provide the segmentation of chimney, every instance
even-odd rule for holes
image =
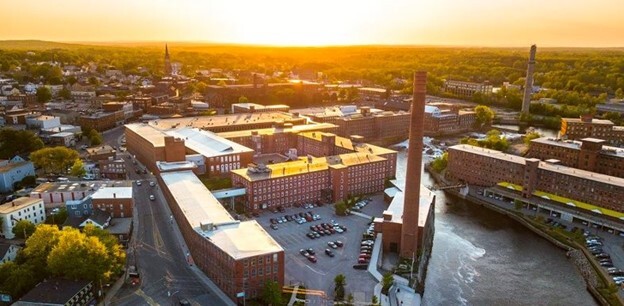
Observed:
[[[524,89],[523,103],[522,104],[521,114],[529,114],[530,102],[532,93],[533,83],[533,75],[535,63],[536,45],[532,45],[530,50],[530,54],[527,68],[527,72]]]
[[[420,191],[422,167],[422,162],[424,119],[424,114],[426,90],[426,83],[427,73],[423,71],[414,72],[413,91],[413,101],[411,106],[410,121],[409,144],[407,163],[406,177],[403,212],[403,220],[401,234],[400,256],[408,258],[413,256],[418,250],[418,227],[419,213]]]

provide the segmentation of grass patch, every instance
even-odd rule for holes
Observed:
[[[209,177],[205,175],[201,175],[203,176],[199,176],[199,178],[206,187],[210,190],[217,190],[230,188],[232,187],[232,183],[230,178],[213,177]]]

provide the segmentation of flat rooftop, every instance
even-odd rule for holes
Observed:
[[[133,195],[133,187],[104,187],[99,189],[92,195],[92,199],[111,199],[115,198],[122,199],[131,199]]]
[[[189,127],[209,130],[212,128],[227,126],[233,126],[247,124],[258,124],[265,123],[267,124],[282,121],[286,122],[293,119],[302,119],[300,118],[295,118],[290,114],[283,112],[263,112],[259,113],[244,113],[212,116],[188,117],[154,120],[149,122],[149,125],[153,126],[161,130],[179,127]]]
[[[552,138],[544,137],[543,137],[532,140],[532,142],[538,143],[560,147],[563,147],[571,149],[580,150],[582,143],[582,141],[586,141],[596,143],[606,143],[606,141],[604,140],[593,138],[584,138],[579,141],[577,140],[560,140]],[[604,154],[624,158],[624,149],[616,147],[603,145],[600,153]]]
[[[164,137],[168,135],[151,125],[144,123],[134,123],[130,124],[126,124],[125,128],[130,130],[139,135],[143,138],[151,143],[155,147],[163,147],[165,144]]]
[[[186,147],[205,157],[211,157],[240,153],[253,152],[253,150],[251,149],[221,137],[214,133],[193,128],[184,127],[180,129],[174,129],[165,131],[166,134],[178,138],[184,139]]]
[[[299,125],[295,125],[291,127],[277,128],[254,129],[238,131],[224,132],[217,133],[217,135],[226,138],[226,139],[238,137],[247,137],[252,135],[252,132],[256,132],[260,135],[272,135],[282,133],[300,133],[310,131],[331,130],[337,128],[337,125],[329,123],[311,123],[313,124]]]
[[[31,191],[31,195],[36,195],[40,193],[51,192],[82,192],[80,191],[88,192],[95,191],[103,187],[132,187],[132,181],[78,181],[76,182],[50,182],[41,184]]]
[[[28,197],[21,197],[11,201],[10,201],[0,205],[0,213],[5,214],[11,213],[19,210],[42,201],[41,199],[32,198]]]
[[[425,186],[421,185],[420,188],[419,214],[418,225],[420,227],[424,227],[426,224],[427,217],[429,213],[429,210],[433,208],[434,193],[429,190]],[[403,222],[404,192],[400,191],[395,194],[393,199],[388,207],[382,214],[392,213],[392,218],[390,222],[394,223],[398,223],[402,224]]]
[[[559,165],[555,165],[540,161],[538,167],[543,170],[555,172],[601,183],[613,185],[619,187],[624,187],[624,179],[622,178],[611,176],[579,169]],[[476,154],[519,164],[525,165],[527,159],[517,156],[503,153],[499,151],[491,150],[469,145],[462,144],[453,146],[450,149]]]
[[[317,141],[322,141],[322,136],[331,137],[335,137],[335,146],[338,147],[355,152],[367,153],[375,155],[392,153],[396,153],[396,151],[389,149],[373,145],[366,143],[354,143],[351,139],[338,136],[332,133],[322,132],[318,132],[303,132],[298,134],[304,137],[313,139]]]
[[[334,168],[342,168],[362,164],[385,161],[386,159],[382,157],[370,154],[360,153],[349,153],[339,155],[324,157],[299,157],[297,160],[274,164],[270,164],[263,167],[268,171],[259,171],[255,172],[249,168],[243,168],[230,171],[250,181],[257,181],[297,175],[327,170],[331,167]]]
[[[173,196],[188,222],[195,231],[235,259],[244,258],[283,251],[281,246],[254,220],[241,222],[234,219],[223,206],[205,186],[193,172],[189,171],[161,173],[165,186]]]

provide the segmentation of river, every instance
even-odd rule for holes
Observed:
[[[426,281],[423,306],[440,305],[597,305],[586,289],[583,279],[571,262],[567,260],[564,252],[512,220],[487,209],[437,191],[434,243]],[[406,151],[400,151],[397,160],[397,177],[405,178]],[[425,172],[422,185],[433,185],[433,179]]]

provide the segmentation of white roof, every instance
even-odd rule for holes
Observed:
[[[185,146],[190,149],[206,157],[218,156],[244,152],[252,152],[253,150],[221,137],[212,132],[200,130],[195,128],[184,128],[180,129],[174,129],[166,131],[165,133],[171,136],[177,137],[185,140]]]
[[[99,189],[92,195],[92,199],[105,199],[120,198],[125,199],[132,198],[132,187],[104,187]]]
[[[178,172],[161,173],[161,178],[183,213],[187,221],[194,230],[234,258],[238,259],[283,251],[281,247],[255,220],[242,222],[235,220],[192,171],[182,171]]]
[[[424,227],[430,209],[433,209],[433,205],[434,194],[428,189],[422,185],[420,186],[419,217],[418,224],[420,227]],[[387,209],[382,214],[391,213],[392,215],[391,222],[396,223],[403,223],[404,192],[398,191],[395,195]]]

